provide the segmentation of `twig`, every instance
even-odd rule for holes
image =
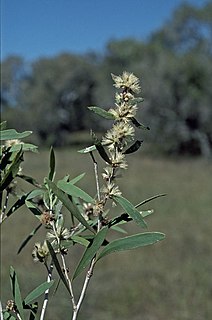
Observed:
[[[49,299],[49,290],[48,288],[45,292],[45,293],[42,309],[41,311],[40,320],[43,320],[44,318],[47,307],[47,306]],[[50,282],[52,277],[53,267],[53,263],[51,262],[49,269],[46,263],[45,264],[45,265],[47,269],[48,273],[47,282]]]
[[[68,283],[69,289],[71,294],[71,298],[73,309],[74,310],[76,309],[76,305],[74,295],[72,284],[67,271],[67,268],[64,256],[62,252],[61,253],[60,240],[58,236],[57,231],[55,227],[55,226],[54,222],[52,225],[53,229],[54,232],[58,243],[59,251],[61,258],[64,271],[65,276]]]
[[[93,273],[94,266],[96,261],[96,257],[94,257],[91,262],[89,269],[87,272],[85,279],[80,296],[78,302],[74,311],[73,310],[73,315],[72,320],[76,320],[81,306],[83,301],[85,297],[86,291],[87,290],[90,279]]]
[[[6,197],[5,198],[5,202],[1,213],[0,224],[6,219],[6,214],[5,216],[6,212],[6,211],[8,203],[10,193],[7,189]]]
[[[99,180],[98,171],[98,164],[94,157],[93,153],[91,152],[89,153],[93,161],[94,166],[94,170],[96,183],[97,195],[98,201],[102,200],[101,199],[100,192]],[[98,221],[97,231],[100,231],[101,227],[101,222],[102,218],[100,213]]]
[[[3,313],[1,299],[0,302],[0,320],[3,320]]]
[[[69,288],[71,295],[71,297],[73,309],[74,310],[76,309],[76,305],[74,295],[72,284],[70,279],[68,273],[65,260],[64,256],[60,251],[63,267],[65,276],[67,280]]]

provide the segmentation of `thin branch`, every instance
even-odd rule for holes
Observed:
[[[64,271],[65,276],[67,280],[70,292],[71,293],[71,297],[73,309],[74,310],[76,309],[76,305],[74,295],[72,284],[72,283],[69,277],[68,272],[68,271],[65,260],[64,255],[60,252],[61,257]]]
[[[40,320],[43,320],[44,318],[47,307],[47,306],[49,299],[49,290],[51,289],[47,289],[45,292],[45,294],[42,308],[40,318]],[[53,263],[51,262],[49,269],[46,263],[45,264],[46,268],[48,272],[47,281],[48,282],[50,282],[52,278],[53,267]]]
[[[93,161],[94,166],[94,170],[96,183],[97,195],[98,201],[102,200],[101,199],[100,190],[99,182],[98,169],[98,164],[94,157],[93,153],[92,152],[92,151],[89,153]],[[101,213],[99,216],[97,230],[100,231],[102,223],[101,225],[101,222],[102,218]]]
[[[7,189],[7,191],[4,204],[1,214],[0,221],[0,225],[6,218],[6,211],[8,204],[8,202],[10,193]]]
[[[90,265],[89,270],[87,272],[85,279],[80,296],[78,302],[76,306],[76,309],[74,310],[72,320],[76,320],[81,306],[83,301],[85,297],[85,296],[88,286],[90,280],[92,275],[93,275],[93,271],[96,260],[96,257],[94,257],[91,262]]]
[[[0,301],[0,320],[3,320],[3,312],[1,300]]]
[[[69,289],[71,294],[71,298],[72,304],[74,310],[76,309],[76,305],[74,295],[72,284],[68,274],[68,271],[63,253],[61,251],[60,244],[60,240],[57,233],[54,222],[52,225],[53,229],[54,232],[58,243],[59,251],[61,258],[64,271],[65,276],[68,283]]]

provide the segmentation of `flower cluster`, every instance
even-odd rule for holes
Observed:
[[[115,107],[110,109],[109,111],[113,116],[115,121],[111,129],[107,131],[105,135],[102,140],[102,144],[108,149],[110,161],[111,162],[104,170],[102,176],[106,183],[102,190],[102,193],[110,197],[113,195],[121,195],[120,190],[115,186],[114,181],[117,176],[118,169],[127,169],[127,163],[124,150],[130,142],[134,140],[135,130],[133,125],[138,107],[137,106],[137,100],[134,95],[140,92],[139,80],[133,73],[123,72],[122,76],[117,76],[112,73],[112,78],[114,81],[114,85],[117,89],[121,89],[121,92],[117,92],[115,96]]]
[[[47,256],[48,258],[49,252],[48,247],[46,242],[45,240],[43,244],[39,243],[35,243],[34,248],[32,252],[32,256],[34,261],[36,262],[40,261],[38,262],[46,262]]]

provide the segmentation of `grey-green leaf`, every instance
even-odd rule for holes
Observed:
[[[87,248],[78,265],[73,276],[73,279],[77,277],[90,263],[91,261],[94,257],[105,239],[107,232],[108,228],[106,227],[104,227],[97,233],[91,245]]]
[[[83,153],[86,154],[84,153],[89,153],[96,150],[96,146],[94,145],[87,147],[78,151],[79,153]]]
[[[92,232],[95,233],[95,232],[93,229],[84,218],[79,211],[76,205],[71,201],[66,193],[65,193],[60,189],[51,181],[47,179],[45,180],[53,192],[63,204],[75,217],[80,222],[88,229]]]
[[[54,280],[49,281],[51,282],[45,282],[40,285],[27,295],[28,296],[24,299],[24,303],[26,304],[30,304],[34,300],[43,294],[47,289],[51,288],[54,283]]]
[[[47,239],[46,241],[47,245],[51,256],[54,263],[56,269],[60,277],[60,278],[64,284],[68,291],[70,295],[71,295],[71,294],[67,281],[61,268],[58,260],[53,248],[51,244]]]
[[[13,297],[19,313],[21,317],[22,320],[24,320],[24,313],[22,299],[19,285],[17,276],[15,271],[13,267],[11,265],[10,270],[10,278],[11,286],[13,294]]]
[[[98,257],[98,260],[107,255],[115,252],[133,249],[153,244],[164,239],[165,237],[166,236],[162,233],[156,232],[147,232],[145,233],[137,234],[119,239],[115,240],[111,242],[106,246],[104,248]]]
[[[50,155],[50,169],[49,174],[48,176],[49,180],[53,181],[55,174],[55,156],[53,148],[51,146]]]
[[[150,130],[150,128],[149,127],[144,125],[140,123],[134,118],[131,119],[132,122],[137,128],[146,130]]]
[[[92,111],[102,117],[106,119],[113,120],[115,119],[114,115],[112,113],[105,110],[99,107],[93,106],[87,108]]]
[[[77,197],[85,201],[86,202],[94,203],[95,202],[93,198],[84,191],[70,182],[66,182],[62,180],[61,180],[57,182],[57,187],[66,193],[74,197]]]
[[[40,224],[34,229],[33,230],[26,238],[22,243],[19,248],[17,254],[19,254],[22,250],[32,238],[37,232],[40,228],[41,228],[42,224]]]
[[[32,131],[25,131],[21,133],[19,133],[14,129],[9,129],[1,131],[0,138],[1,141],[6,140],[21,139],[26,137],[32,134]]]
[[[120,205],[125,211],[136,223],[144,228],[148,227],[147,226],[140,213],[135,207],[133,204],[123,197],[121,196],[113,196],[114,201]]]

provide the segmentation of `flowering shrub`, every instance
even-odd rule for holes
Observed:
[[[1,172],[2,176],[1,185],[1,224],[19,208],[25,204],[28,208],[39,221],[39,225],[21,245],[19,251],[23,250],[26,244],[41,227],[46,228],[46,235],[42,242],[35,243],[32,253],[33,261],[44,264],[44,270],[47,274],[47,281],[34,288],[23,300],[16,272],[11,266],[10,274],[12,290],[12,299],[8,301],[5,307],[1,309],[2,319],[26,319],[26,313],[30,312],[30,319],[44,319],[50,294],[50,289],[55,284],[51,274],[55,268],[71,299],[72,309],[72,320],[77,319],[91,277],[98,261],[107,255],[115,252],[137,248],[155,243],[164,239],[165,235],[159,232],[145,232],[119,237],[114,240],[110,240],[110,231],[114,230],[122,234],[127,223],[133,222],[144,229],[148,228],[144,217],[150,215],[154,210],[140,211],[142,205],[162,195],[158,195],[134,205],[123,196],[123,192],[119,187],[117,180],[120,172],[127,169],[127,156],[140,148],[142,140],[135,140],[135,129],[149,129],[136,120],[136,113],[138,109],[138,104],[144,100],[134,96],[140,92],[139,78],[125,71],[121,76],[112,75],[114,85],[118,90],[115,96],[115,106],[107,111],[94,106],[88,108],[97,115],[113,121],[112,126],[100,140],[92,133],[94,144],[78,152],[89,155],[93,163],[95,182],[91,195],[79,188],[76,184],[84,177],[84,173],[74,178],[67,176],[56,182],[55,177],[55,155],[52,148],[50,154],[50,172],[41,185],[32,177],[25,176],[21,170],[21,164],[24,152],[29,151],[36,151],[36,146],[16,140],[27,137],[31,132],[18,133],[12,129],[6,130],[5,122],[1,124],[1,139],[3,143],[1,149]],[[11,194],[15,192],[15,184],[18,177],[33,185],[33,190],[23,194],[8,209],[8,200]],[[69,270],[66,254],[74,245],[84,246],[84,252],[77,265],[75,270]],[[78,276],[84,276],[84,281],[79,296],[76,295],[75,280]],[[105,167],[100,175],[95,152],[101,156]],[[44,294],[43,305],[39,308],[36,299]],[[71,224],[65,219],[64,212],[65,207],[70,215]],[[110,213],[113,206],[117,213],[115,217]]]

